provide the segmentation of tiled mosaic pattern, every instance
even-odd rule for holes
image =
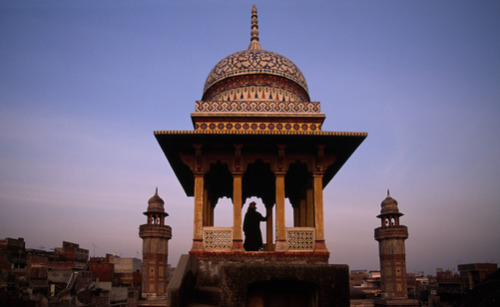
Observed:
[[[316,114],[320,114],[320,102],[297,102],[275,101],[198,101],[197,100],[195,110],[197,112],[222,113],[232,112],[259,113],[297,113]]]
[[[203,96],[203,100],[220,101],[251,100],[257,101],[264,100],[289,101],[308,101],[309,97],[307,93],[295,83],[285,79],[274,76],[268,76],[254,75],[252,76],[241,76],[237,78],[222,80],[207,91]]]
[[[321,131],[321,123],[298,123],[294,122],[288,123],[277,122],[279,123],[269,122],[257,122],[253,121],[243,122],[225,122],[201,121],[195,123],[194,126],[195,130],[213,130],[236,131],[281,131],[291,131],[296,132],[300,131],[304,132],[306,131],[310,132]]]
[[[236,52],[221,60],[210,72],[206,80],[203,92],[204,92],[214,84],[220,80],[233,76],[260,73],[271,74],[285,77],[294,81],[303,87],[307,92],[307,83],[302,73],[296,65],[285,57],[273,52],[262,50],[246,50],[242,51]]]

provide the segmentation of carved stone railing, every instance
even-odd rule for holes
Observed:
[[[203,244],[205,250],[213,250],[218,251],[227,250],[231,250],[232,244],[232,227],[203,227]]]
[[[292,228],[285,228],[286,234],[287,245],[289,251],[310,251],[314,250],[315,244],[315,227],[294,227]]]

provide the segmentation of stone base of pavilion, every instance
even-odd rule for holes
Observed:
[[[137,302],[137,306],[139,307],[143,306],[144,307],[163,307],[167,306],[167,302],[166,298],[162,299],[146,299],[140,300]]]
[[[323,306],[349,307],[349,270],[347,265],[336,265],[328,264],[329,251],[315,252],[223,252],[191,251],[189,255],[182,255],[168,289],[168,300],[167,306],[186,306],[198,304],[212,306],[246,306],[250,307],[267,306],[285,307],[304,306],[310,307]]]
[[[416,307],[420,306],[418,300],[412,299],[378,299],[374,301],[374,306],[377,307],[391,306],[392,307]]]

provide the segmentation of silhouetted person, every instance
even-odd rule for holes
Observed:
[[[244,247],[246,251],[259,251],[262,247],[262,237],[260,227],[260,221],[266,221],[267,218],[262,216],[259,212],[256,211],[256,202],[251,202],[249,206],[245,215],[243,227],[243,231],[245,232],[245,238]]]

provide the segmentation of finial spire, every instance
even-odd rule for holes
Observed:
[[[387,197],[391,196],[390,195],[390,192],[388,188],[387,190]]]
[[[155,196],[158,196],[158,187],[156,187]]]
[[[256,5],[254,4],[252,8],[251,25],[251,41],[248,50],[262,50],[259,40],[258,20],[257,11]]]

